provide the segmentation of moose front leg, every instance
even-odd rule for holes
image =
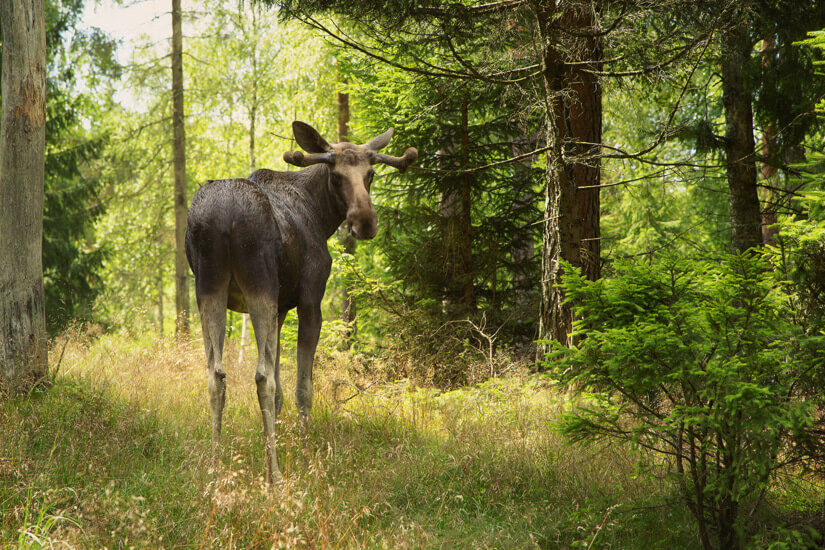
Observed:
[[[313,363],[322,322],[320,304],[298,306],[298,334],[297,367],[296,401],[300,418],[303,435],[308,436],[309,417],[312,405],[313,390],[312,375]]]

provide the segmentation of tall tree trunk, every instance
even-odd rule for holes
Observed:
[[[746,83],[745,71],[750,59],[753,45],[748,38],[747,20],[743,13],[733,17],[734,25],[723,34],[721,41],[722,50],[721,57],[723,100],[726,123],[725,143],[727,174],[730,195],[729,199],[732,231],[732,248],[736,253],[762,244],[760,204],[757,189],[757,172],[754,152],[753,115],[750,92]]]
[[[257,22],[255,4],[250,5],[252,17],[252,32],[254,33],[253,42],[256,46],[252,53],[252,71],[253,77],[250,84],[252,88],[252,100],[248,110],[249,120],[248,145],[249,159],[249,170],[250,174],[255,171],[256,167],[256,120],[258,104],[257,51]],[[250,322],[248,314],[242,314],[242,325],[239,349],[238,364],[243,364],[245,356],[245,351],[248,345],[249,335],[249,326]],[[239,21],[242,15],[239,14]]]
[[[0,5],[0,19],[2,31],[2,114],[0,120],[0,390],[12,393],[24,392],[45,378],[48,373],[42,258],[44,189],[46,64],[44,0],[1,0]]]
[[[256,114],[257,100],[256,95],[257,86],[253,78],[253,104],[249,111],[250,124],[249,129],[249,169],[250,173],[254,172],[256,163],[255,150]],[[242,324],[239,348],[238,364],[243,364],[245,356],[245,351],[248,345],[249,335],[249,326],[250,322],[248,313],[242,313]],[[253,69],[255,65],[255,61],[253,58]]]
[[[601,132],[601,94],[596,78],[583,74],[571,74],[565,65],[565,59],[554,24],[558,21],[557,3],[543,0],[536,5],[536,20],[542,46],[541,69],[545,95],[547,160],[542,248],[541,283],[541,300],[539,316],[539,340],[556,340],[566,346],[571,344],[572,310],[559,286],[563,272],[560,261],[568,261],[573,269],[585,269],[589,277],[599,277],[599,205],[597,187],[580,193],[577,186],[590,187],[599,183],[599,164],[590,160],[577,159],[578,166],[568,161],[564,153],[565,143],[570,140],[599,144]],[[589,3],[567,5],[562,19],[566,29],[575,26],[584,37],[585,45],[577,44],[568,49],[578,62],[591,55],[597,64],[600,52],[595,39],[586,38],[588,32],[594,29],[596,13]],[[598,156],[598,145],[582,145],[575,148],[586,157]],[[539,360],[547,349],[540,345],[537,350]],[[570,105],[565,103],[565,96],[569,96]]]
[[[781,195],[779,191],[779,183],[778,170],[774,162],[777,154],[776,129],[774,123],[767,123],[762,132],[762,153],[763,161],[761,172],[763,191],[762,210],[762,238],[765,245],[774,245],[778,231],[775,225],[778,220],[777,214],[780,207]],[[762,66],[766,73],[774,62],[774,50],[773,38],[762,40],[760,47],[762,54]]]
[[[186,335],[189,331],[189,306],[188,267],[185,251],[185,236],[187,215],[186,190],[184,109],[181,0],[172,0],[172,59],[173,137],[174,176],[175,249],[176,326],[176,336]]]
[[[346,326],[344,348],[349,349],[357,332],[356,309],[356,302],[350,291],[349,287],[345,285],[343,292],[341,317]],[[339,143],[348,140],[349,131],[348,126],[350,117],[349,102],[349,97],[347,93],[337,92],[337,101],[338,118],[337,123],[337,138]],[[356,241],[346,227],[345,221],[339,229],[339,239],[345,253],[355,255]],[[342,78],[341,82],[346,85],[346,78]]]
[[[778,231],[775,225],[778,221],[778,212],[780,207],[781,195],[778,188],[779,183],[778,168],[770,161],[776,155],[776,138],[774,126],[768,123],[763,131],[763,139],[762,154],[765,159],[761,169],[762,180],[764,188],[762,205],[761,226],[762,239],[765,245],[774,245]]]
[[[601,257],[600,224],[600,196],[601,152],[599,144],[602,140],[602,91],[599,77],[589,72],[578,71],[570,76],[568,86],[570,93],[569,121],[571,137],[575,144],[575,151],[571,168],[579,203],[579,217],[581,221],[581,257],[583,274],[590,280],[597,280],[600,276]],[[575,49],[578,59],[589,63],[588,69],[600,70],[602,55],[601,46],[598,39],[591,35],[595,33],[599,6],[592,3],[584,3],[570,14],[572,27],[580,30],[582,34]]]
[[[163,265],[163,261],[158,261],[157,270],[156,286],[157,290],[157,304],[158,326],[158,337],[162,339],[164,332],[164,299],[163,294],[164,288]],[[161,239],[159,234],[158,237],[158,250],[161,250]]]
[[[464,173],[461,179],[461,216],[460,220],[461,228],[461,252],[463,284],[462,303],[470,310],[474,309],[474,285],[472,251],[472,225],[471,202],[472,174]],[[468,101],[465,97],[461,105],[461,168],[466,170],[469,166],[469,134]]]
[[[442,238],[443,248],[445,252],[441,275],[442,279],[443,299],[442,303],[446,313],[446,306],[460,305],[465,311],[471,311],[475,304],[472,255],[471,195],[473,183],[473,174],[450,175],[445,176],[443,184],[444,189],[439,198],[439,214],[441,218]],[[451,128],[444,138],[444,146],[439,152],[441,160],[440,166],[446,170],[466,169],[469,162],[469,101],[464,97],[458,107],[458,117],[457,126]]]

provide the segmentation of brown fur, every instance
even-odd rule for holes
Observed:
[[[297,121],[292,125],[296,140],[309,154],[298,152],[284,154],[285,161],[310,168],[297,172],[278,172],[264,169],[256,171],[247,178],[210,181],[197,191],[190,205],[186,236],[187,259],[195,277],[196,295],[201,318],[208,369],[208,383],[212,416],[213,450],[217,449],[220,437],[226,387],[222,359],[227,308],[249,313],[255,331],[258,359],[255,376],[265,435],[267,458],[267,480],[274,481],[281,477],[277,459],[275,423],[283,402],[279,372],[280,330],[288,311],[296,307],[298,315],[298,335],[296,401],[305,434],[312,403],[312,365],[322,322],[320,308],[332,262],[325,242],[345,219],[356,239],[371,239],[377,234],[377,214],[368,194],[373,175],[371,164],[391,159],[386,163],[405,168],[418,154],[410,148],[401,160],[374,153],[388,143],[392,133],[391,129],[363,146],[347,143],[330,145],[310,126]]]

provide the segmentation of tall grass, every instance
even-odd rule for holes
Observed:
[[[611,447],[585,449],[566,445],[553,430],[554,419],[565,403],[563,394],[526,373],[447,393],[413,386],[409,381],[370,382],[348,368],[344,355],[321,351],[315,373],[315,401],[308,441],[301,439],[291,393],[294,386],[294,362],[286,357],[281,373],[288,395],[279,424],[279,454],[286,481],[274,487],[266,486],[262,431],[254,381],[254,356],[244,365],[237,364],[237,350],[229,343],[226,354],[228,391],[222,451],[216,463],[210,456],[209,419],[203,350],[197,339],[180,342],[110,335],[90,336],[78,333],[69,335],[54,385],[48,391],[0,405],[0,539],[6,547],[121,548],[245,548],[296,547],[323,548],[690,548],[696,545],[688,515],[669,499],[670,488],[656,477],[638,477],[632,449]]]

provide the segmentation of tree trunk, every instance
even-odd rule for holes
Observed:
[[[356,311],[356,305],[355,298],[351,295],[349,287],[345,285],[343,292],[341,317],[346,326],[344,348],[349,349],[357,332]],[[350,116],[349,105],[349,95],[338,91],[337,96],[338,122],[337,126],[338,142],[348,141],[348,124]],[[356,248],[355,238],[346,230],[346,221],[339,227],[339,239],[345,253],[354,255]],[[346,85],[346,79],[342,78],[342,83]]]
[[[469,310],[473,310],[475,301],[474,296],[474,283],[472,253],[472,225],[471,202],[472,174],[464,173],[461,180],[461,243],[463,287],[462,302]],[[461,168],[466,170],[469,166],[469,135],[468,102],[465,98],[461,106]]]
[[[172,59],[173,137],[174,176],[175,249],[176,326],[176,336],[188,335],[189,330],[189,308],[188,267],[185,251],[185,236],[187,215],[186,190],[184,109],[181,0],[172,0]]]
[[[581,222],[581,264],[584,275],[590,280],[597,280],[600,276],[600,184],[600,173],[601,151],[599,145],[602,140],[602,91],[599,77],[585,71],[578,71],[570,76],[568,84],[570,91],[569,122],[571,137],[576,144],[571,168],[579,203],[579,218]],[[586,2],[570,14],[571,27],[580,30],[583,35],[577,42],[578,61],[587,61],[590,69],[601,70],[601,46],[598,39],[587,34],[596,31],[598,6]]]
[[[781,195],[778,188],[780,184],[777,167],[772,164],[771,160],[776,153],[776,138],[774,126],[770,124],[764,127],[762,153],[765,159],[761,171],[762,180],[764,188],[761,218],[761,231],[764,244],[774,246],[778,232],[776,225],[778,221],[778,212],[780,207]]]
[[[252,19],[251,31],[252,35],[248,40],[254,47],[252,51],[252,77],[249,84],[252,91],[252,99],[248,107],[249,125],[248,138],[249,170],[250,174],[256,170],[256,127],[259,102],[258,87],[259,78],[257,57],[259,36],[257,22],[257,4],[253,3],[249,7]],[[249,329],[250,323],[249,314],[241,314],[242,324],[239,348],[238,365],[243,364],[245,357],[245,352],[248,345],[250,331]],[[239,10],[237,24],[241,25],[243,13]],[[238,31],[244,31],[241,27]]]
[[[249,110],[249,117],[250,121],[248,142],[249,156],[249,167],[250,173],[254,172],[256,164],[255,145],[256,121],[256,117],[257,105],[254,103]],[[256,84],[253,83],[253,101],[256,102],[256,92],[255,94]]]
[[[723,34],[721,42],[722,47],[721,58],[723,98],[726,123],[725,146],[732,234],[732,247],[735,253],[762,245],[761,216],[757,187],[757,172],[754,151],[752,100],[745,76],[746,67],[749,63],[752,49],[747,30],[746,21],[743,16],[734,18],[735,24]]]
[[[44,0],[1,0],[0,5],[0,19],[2,30],[2,116],[0,120],[0,324],[0,390],[14,394],[24,392],[45,379],[48,373],[42,258],[44,188],[46,65]]]
[[[563,272],[560,261],[567,261],[573,269],[583,269],[582,250],[583,236],[587,235],[589,247],[598,247],[598,189],[593,189],[586,193],[578,193],[577,185],[591,186],[598,181],[598,165],[574,167],[565,157],[564,144],[569,138],[598,144],[601,131],[600,91],[596,80],[585,75],[571,75],[565,64],[554,22],[557,18],[555,2],[539,2],[536,8],[538,30],[543,50],[541,54],[541,71],[545,94],[547,159],[542,248],[541,283],[541,300],[539,318],[539,340],[556,340],[567,347],[571,344],[572,310],[559,286]],[[591,7],[577,15],[576,10],[584,10],[584,6],[568,6],[564,24],[567,29],[573,24],[585,34],[592,29],[596,14]],[[598,252],[589,257],[588,276],[598,277]],[[590,52],[573,54],[579,56],[599,54],[594,42]],[[547,347],[539,346],[537,350],[539,360],[543,358]],[[597,152],[597,146],[584,146],[588,153]],[[572,93],[570,106],[565,104],[565,95]],[[577,44],[573,51],[588,51]]]
[[[777,153],[776,130],[774,123],[767,123],[762,132],[763,141],[762,148],[763,163],[761,171],[763,191],[762,196],[762,238],[765,245],[775,245],[778,229],[775,225],[778,221],[778,213],[782,199],[779,189],[779,183],[778,170],[774,163]],[[773,63],[773,37],[762,41],[760,47],[762,54],[762,68],[767,72]]]
[[[164,304],[163,289],[164,291],[163,263],[158,260],[156,285],[157,289],[157,305],[158,327],[158,337],[162,339],[164,332]],[[158,249],[161,249],[161,240],[159,236],[158,241]]]
[[[475,302],[472,251],[471,191],[473,184],[473,174],[448,174],[443,181],[443,190],[439,199],[439,214],[441,218],[441,235],[444,254],[441,276],[443,294],[442,303],[445,314],[448,306],[460,305],[463,310],[472,311]],[[469,102],[465,97],[458,107],[458,122],[444,137],[444,147],[438,152],[441,158],[440,165],[444,170],[459,170],[467,168],[469,161]]]

